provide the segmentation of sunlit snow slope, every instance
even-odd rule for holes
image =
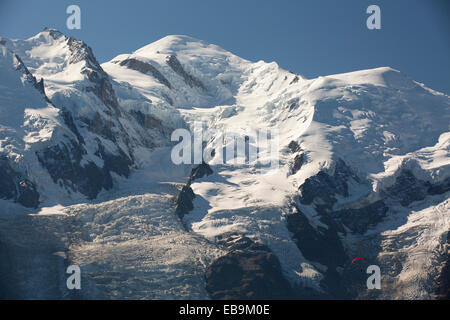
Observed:
[[[189,228],[211,240],[220,235],[232,232],[246,234],[268,245],[277,254],[289,281],[319,289],[325,268],[345,269],[353,249],[348,249],[343,263],[330,263],[317,267],[317,259],[310,261],[301,252],[302,245],[295,246],[285,216],[291,213],[292,203],[297,202],[302,214],[307,216],[311,226],[327,225],[327,215],[347,209],[365,208],[386,198],[386,194],[403,170],[407,170],[422,183],[448,185],[450,161],[448,143],[450,116],[450,101],[448,97],[432,90],[389,67],[366,70],[308,80],[281,69],[276,63],[248,62],[220,48],[186,36],[169,36],[127,55],[121,55],[102,65],[115,81],[130,84],[149,99],[176,106],[191,126],[198,120],[206,122],[206,127],[222,131],[248,132],[252,129],[278,129],[280,168],[262,173],[255,166],[234,164],[214,165],[216,158],[210,162],[213,174],[192,183],[191,188],[197,196],[193,202],[195,208],[183,218]],[[320,181],[320,172],[333,176],[337,160],[342,161],[353,177],[341,177],[345,190],[333,199],[313,199],[307,202],[299,189],[307,179],[319,179],[318,189],[322,183],[330,185],[329,181]],[[389,200],[382,202],[387,211],[378,219],[363,221],[366,225],[350,231],[344,222],[343,230],[336,231],[338,238],[351,238],[351,232],[363,233],[394,213],[398,203],[388,204]],[[448,232],[450,220],[445,214],[433,234],[438,239]],[[414,228],[430,229],[426,218]],[[322,201],[332,201],[330,208],[319,208]],[[370,248],[371,252],[366,254],[376,259],[378,249]],[[179,60],[178,69],[170,63],[174,59]],[[444,187],[442,200],[449,198]],[[343,248],[353,242],[343,240]],[[324,250],[318,244],[314,250]],[[424,269],[413,272],[429,273]],[[168,82],[161,82],[161,74]],[[436,239],[436,246],[443,242]],[[403,228],[408,229],[408,220]],[[421,285],[413,282],[412,287]]]
[[[45,115],[50,151],[38,151],[39,159],[14,161],[13,154],[25,154],[29,141],[19,129],[27,118],[26,103],[18,98],[14,100],[22,109],[12,124],[0,117],[0,126],[8,128],[2,139],[14,139],[14,151],[0,144],[9,167],[24,175],[24,166],[32,166],[31,179],[40,195],[39,209],[24,211],[14,197],[2,197],[0,205],[5,212],[40,214],[27,217],[4,218],[0,225],[0,239],[11,256],[15,250],[26,257],[27,238],[16,244],[8,226],[44,219],[47,228],[55,219],[54,246],[45,245],[36,253],[49,264],[55,264],[49,254],[62,251],[63,261],[79,264],[86,273],[88,288],[80,293],[82,297],[131,298],[258,298],[252,283],[283,283],[269,292],[277,294],[261,297],[380,298],[437,298],[442,296],[443,284],[442,269],[448,261],[450,173],[450,98],[426,87],[394,69],[386,67],[309,79],[282,69],[275,63],[247,61],[221,48],[187,36],[169,36],[128,54],[122,54],[100,66],[88,46],[55,30],[46,30],[27,40],[2,40],[3,48],[15,52],[36,78],[42,78],[48,101],[44,97]],[[208,165],[175,165],[170,158],[172,129],[194,127],[199,120],[212,134],[204,137],[204,145],[215,151]],[[270,130],[267,144],[258,146],[258,162],[238,161],[222,163],[222,140],[228,131],[250,136],[259,130]],[[382,270],[382,290],[366,290],[366,271],[350,263],[356,257],[364,257],[363,266],[376,263]],[[263,276],[248,285],[232,287],[219,279],[242,273],[242,280],[254,276],[244,268],[248,261]],[[63,286],[56,286],[49,296],[68,297]],[[36,223],[36,228],[27,228],[30,239],[42,232],[42,223]],[[1,86],[0,99],[13,95],[13,88]],[[227,273],[230,261],[243,267]],[[256,141],[250,137],[246,142],[248,148],[257,148]],[[56,136],[65,130],[70,143]],[[16,259],[18,274],[22,277],[20,259]],[[11,112],[1,100],[0,111]],[[53,162],[63,167],[56,171]]]

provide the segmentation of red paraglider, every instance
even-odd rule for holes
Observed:
[[[351,263],[353,264],[356,260],[361,259],[365,259],[362,257],[358,257],[354,259],[353,259]]]

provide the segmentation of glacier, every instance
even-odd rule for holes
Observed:
[[[173,34],[128,54],[122,54],[100,65],[89,46],[54,29],[47,29],[26,40],[0,39],[0,171],[5,177],[0,184],[1,298],[165,299],[328,298],[349,299],[437,299],[444,297],[449,284],[445,274],[449,259],[450,131],[450,96],[433,90],[388,66],[308,79],[280,68],[276,62],[248,61],[217,46],[186,36]],[[261,171],[256,163],[221,163],[218,152],[206,165],[172,164],[170,134],[177,128],[193,129],[198,120],[217,134],[204,139],[205,147],[215,145],[225,131],[247,132],[260,129],[277,130],[277,168]],[[350,263],[356,257],[364,257],[359,266],[379,265],[382,272],[382,290],[366,290],[364,270]],[[82,271],[82,290],[73,293],[65,288],[65,267],[77,263]],[[264,152],[265,161],[274,154]]]

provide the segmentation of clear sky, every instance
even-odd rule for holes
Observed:
[[[15,38],[27,38],[41,31],[45,26],[54,28],[84,41],[93,48],[94,53],[100,62],[106,61],[121,53],[128,53],[170,34],[184,34],[216,44],[244,58],[255,61],[276,61],[281,67],[309,78],[324,75],[384,66],[391,66],[434,89],[450,94],[450,1],[445,0],[240,0],[49,0],[0,0],[0,36]],[[81,30],[67,30],[66,25],[66,7],[72,3],[81,7]],[[366,26],[366,9],[371,3],[381,7],[381,30],[368,30]]]

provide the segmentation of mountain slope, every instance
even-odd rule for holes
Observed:
[[[37,207],[39,203],[39,194],[36,189],[37,178],[35,174],[42,171],[36,164],[37,160],[35,152],[48,146],[52,139],[61,139],[68,141],[75,136],[65,125],[59,110],[53,106],[44,93],[42,83],[37,81],[17,55],[7,49],[4,45],[0,45],[0,67],[2,71],[0,77],[0,112],[1,116],[0,129],[0,152],[2,180],[0,190],[0,197],[17,201],[27,207]]]
[[[45,182],[37,183],[37,187],[44,189],[49,185],[51,190],[41,190],[42,200],[58,203],[73,203],[85,198],[94,199],[103,190],[110,190],[113,185],[113,174],[126,177],[130,174],[130,169],[138,167],[141,159],[136,159],[135,153],[147,152],[151,149],[168,143],[168,135],[172,129],[147,109],[135,110],[124,108],[120,105],[108,75],[102,69],[92,52],[91,48],[81,41],[68,37],[53,29],[46,29],[40,33],[26,40],[17,40],[1,39],[2,44],[19,57],[34,76],[40,79],[40,85],[59,112],[65,125],[73,132],[71,141],[62,141],[54,136],[46,147],[35,151],[39,161],[51,177],[52,183]],[[176,113],[172,113],[172,118],[176,118]],[[58,159],[56,164],[52,159]]]
[[[39,162],[55,180],[87,196],[87,200],[63,193],[59,203],[89,202],[96,197],[95,204],[83,204],[58,211],[59,215],[71,213],[62,225],[78,220],[79,230],[69,229],[74,241],[66,244],[69,258],[89,271],[89,284],[101,291],[115,288],[102,284],[109,279],[131,279],[126,269],[146,261],[147,271],[162,268],[168,273],[157,273],[161,280],[140,286],[136,296],[125,290],[112,297],[147,297],[153,286],[162,292],[169,290],[177,297],[187,297],[199,274],[205,274],[205,283],[192,289],[192,297],[204,296],[203,285],[210,297],[235,298],[261,297],[257,288],[275,281],[273,296],[262,297],[325,298],[436,298],[441,271],[448,259],[450,172],[449,137],[450,97],[432,90],[389,67],[359,71],[310,79],[289,72],[272,63],[247,61],[221,48],[187,36],[169,36],[129,54],[123,54],[99,66],[89,47],[54,30],[47,30],[28,40],[1,40],[19,55],[35,77],[44,77],[45,92],[63,117],[68,136],[78,147],[61,151],[38,151]],[[140,218],[141,210],[134,211],[132,203],[149,200],[145,210],[152,210],[160,201],[169,215],[181,220],[183,229],[189,236],[179,243],[148,249],[143,225],[160,225],[156,216]],[[199,130],[198,122],[202,123],[204,135],[201,145],[211,157],[190,167],[190,163],[175,165],[171,156],[170,133],[177,128]],[[177,250],[185,239],[194,249],[200,243],[208,243],[206,251],[195,251],[208,262],[190,269],[188,258],[167,267],[164,260],[170,256],[153,255],[152,251]],[[49,159],[56,158],[57,166],[78,154],[75,168],[93,164],[102,174],[74,170],[76,175],[88,177],[89,191],[83,188],[64,166],[55,173]],[[365,269],[370,263],[381,266],[383,290],[367,291]],[[181,294],[161,287],[164,281],[187,270],[186,290]],[[132,244],[146,247],[147,256],[141,260],[138,251],[126,255],[120,248]],[[227,161],[222,158],[240,141],[247,151]],[[125,259],[117,268],[118,275],[107,271],[116,255]],[[159,191],[167,184],[179,186],[162,195]],[[351,263],[354,257],[365,257],[357,267]],[[178,194],[171,208],[166,197]],[[261,144],[258,132],[266,134],[266,143]],[[261,279],[249,272],[250,267],[262,274]],[[58,139],[51,138],[49,145],[61,145]],[[81,230],[90,233],[89,237],[79,238]],[[96,266],[101,261],[108,261],[103,269]],[[98,277],[103,272],[109,273],[106,280]],[[92,259],[86,259],[86,252],[94,252]],[[250,150],[258,151],[257,158],[250,154]],[[113,214],[114,205],[120,213]]]

